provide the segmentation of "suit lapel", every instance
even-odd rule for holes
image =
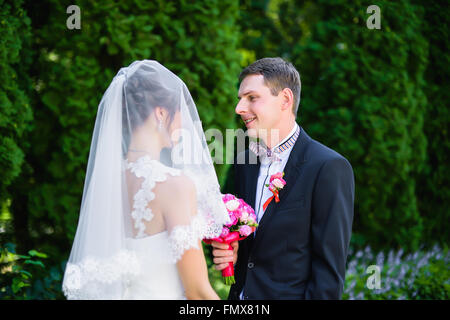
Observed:
[[[253,208],[255,207],[256,189],[257,182],[259,173],[260,164],[259,157],[256,164],[247,164],[246,166],[245,181],[246,185],[245,186],[245,195],[247,203]]]
[[[306,147],[307,143],[311,140],[304,130],[300,126],[300,133],[298,139],[294,145],[284,170],[285,175],[284,178],[286,184],[282,190],[280,190],[279,195],[280,203],[286,198],[296,181],[299,177],[301,172],[301,168],[306,160],[304,154]],[[279,204],[272,200],[266,209],[265,213],[261,219],[256,233],[255,242],[258,243],[258,239],[261,238],[266,226],[271,218],[274,214]],[[256,190],[254,192],[256,195]]]
[[[245,180],[244,201],[253,208],[255,208],[256,191],[260,165],[259,156],[256,164],[246,164],[245,171]],[[254,237],[252,235],[243,240],[248,246],[248,250],[250,250],[253,244]],[[242,247],[244,247],[244,243],[242,243]]]

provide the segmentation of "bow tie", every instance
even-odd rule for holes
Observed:
[[[278,149],[273,151],[271,149],[260,143],[254,142],[256,141],[251,141],[249,145],[249,149],[259,157],[263,159],[268,160],[271,162],[277,161],[281,161],[280,156],[279,158],[279,153]]]
[[[290,149],[295,143],[298,137],[300,132],[300,127],[299,129],[298,125],[296,130],[292,136],[283,143],[274,149],[273,151],[264,144],[253,141],[251,141],[249,145],[249,149],[259,157],[265,160],[272,162],[277,161],[281,161],[280,154],[286,150]]]

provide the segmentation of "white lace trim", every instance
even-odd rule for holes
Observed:
[[[208,238],[210,234],[219,235],[222,229],[222,224],[217,229],[217,225],[207,221],[204,217],[199,214],[197,214],[192,220],[189,225],[178,225],[170,232],[168,241],[170,258],[170,262],[175,263],[180,260],[184,252],[192,248],[200,249],[199,248],[198,244],[201,239]]]
[[[197,208],[199,214],[208,220],[209,225],[207,232],[207,238],[213,238],[219,236],[222,231],[222,226],[229,223],[230,219],[226,208],[222,200],[222,195],[214,172],[206,172],[198,170],[193,170],[184,173],[187,175],[193,180],[196,186],[198,199]]]
[[[151,191],[155,186],[156,182],[162,182],[166,180],[168,174],[175,176],[180,175],[180,170],[168,167],[156,160],[151,159],[150,156],[146,155],[137,159],[136,162],[129,162],[126,159],[126,169],[130,169],[138,178],[144,178],[141,187],[134,196],[133,209],[131,215],[135,221],[134,225],[138,232],[136,238],[142,238],[146,236],[145,232],[145,225],[143,221],[144,220],[148,222],[153,218],[153,214],[151,210],[148,206],[149,202],[155,198],[155,194]]]
[[[67,299],[79,299],[83,300],[100,299],[119,299],[123,298],[114,296],[113,292],[120,292],[123,290],[107,290],[112,288],[116,285],[121,286],[125,284],[123,276],[138,275],[141,271],[140,264],[136,253],[126,250],[122,250],[110,258],[106,258],[102,260],[89,257],[80,262],[75,264],[67,263],[62,288],[63,292]]]

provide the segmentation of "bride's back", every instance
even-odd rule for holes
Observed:
[[[129,216],[132,227],[132,237],[139,238],[150,236],[166,231],[171,231],[175,225],[189,225],[192,218],[195,214],[196,208],[196,192],[194,183],[177,169],[166,166],[157,160],[151,159],[149,155],[138,157],[131,155],[126,159],[126,168],[127,190],[129,205]]]

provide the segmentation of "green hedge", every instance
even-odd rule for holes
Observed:
[[[29,1],[25,4],[32,21],[33,49],[35,53],[35,60],[29,72],[35,84],[31,102],[34,114],[33,129],[25,138],[30,147],[27,151],[26,170],[16,181],[12,195],[11,213],[16,221],[30,231],[21,233],[16,229],[16,240],[23,251],[32,247],[41,249],[56,263],[67,257],[77,224],[90,143],[98,104],[105,90],[118,70],[135,60],[146,59],[158,60],[183,79],[190,90],[197,105],[204,129],[214,127],[222,130],[235,127],[234,104],[240,56],[236,49],[239,38],[235,22],[238,8],[236,1],[209,1],[202,3],[155,1],[108,1],[100,3],[89,1],[77,1],[81,14],[81,30],[69,30],[66,26],[66,11],[67,3],[54,0],[37,2]],[[227,166],[217,166],[219,176],[222,180]]]
[[[2,270],[2,276],[0,279],[0,299],[30,300],[41,299],[59,299],[63,298],[61,290],[61,283],[63,271],[63,265],[57,266],[46,266],[48,256],[44,253],[33,250],[29,250],[26,255],[16,253],[16,246],[11,243],[7,243],[0,248],[0,270]]]
[[[31,39],[30,20],[22,6],[22,1],[6,1],[0,0],[0,120],[0,202],[2,203],[8,198],[6,189],[20,173],[24,160],[23,139],[32,119],[32,110],[28,95],[28,89],[29,81],[24,73],[28,66],[30,53],[25,50],[29,45]]]
[[[392,300],[417,299],[448,300],[450,297],[450,271],[448,267],[450,260],[450,254],[447,247],[445,250],[436,246],[429,250],[419,250],[404,256],[404,250],[374,253],[369,246],[354,253],[350,252],[350,257],[347,268],[344,290],[343,299],[370,300]],[[380,267],[380,276],[381,284],[379,289],[375,287],[370,290],[366,282],[373,282],[368,278],[374,275],[373,271],[366,269],[371,265],[375,265]]]
[[[449,147],[448,130],[450,120],[447,109],[449,68],[448,18],[442,9],[443,1],[431,1],[426,4],[411,0],[400,3],[389,1],[377,1],[381,11],[381,30],[369,30],[366,25],[368,3],[361,1],[260,1],[256,1],[242,2],[240,18],[244,36],[242,42],[247,56],[259,58],[269,55],[278,55],[290,60],[299,69],[302,80],[302,92],[298,120],[312,137],[336,150],[348,158],[354,169],[356,184],[355,212],[352,245],[363,247],[368,244],[377,249],[388,247],[416,250],[421,243],[432,244],[436,241],[442,245],[449,243],[449,212],[444,204],[450,201],[448,154]]]
[[[418,206],[425,226],[423,237],[425,241],[430,242],[448,243],[450,226],[450,211],[448,207],[450,196],[450,157],[450,141],[449,137],[450,119],[450,110],[448,106],[450,99],[450,51],[450,36],[449,32],[450,18],[443,8],[448,4],[444,1],[428,1],[425,10],[423,32],[429,43],[429,62],[425,74],[425,92],[427,96],[427,102],[424,123],[424,131],[427,138],[427,145],[425,166],[418,176],[417,183]]]

